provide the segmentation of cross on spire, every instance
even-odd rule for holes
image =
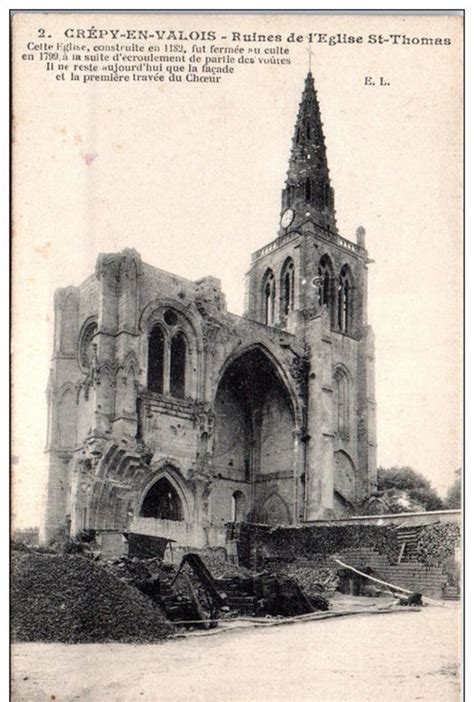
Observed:
[[[315,54],[311,51],[311,47],[309,44],[306,50],[308,54],[308,72],[311,73],[311,57]]]

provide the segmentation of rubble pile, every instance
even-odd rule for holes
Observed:
[[[326,611],[329,607],[329,602],[319,593],[309,597],[296,578],[280,574],[266,572],[247,577],[221,578],[215,581],[218,585],[227,595],[229,607],[235,612],[245,614],[261,616],[267,615],[276,616],[295,616],[310,613],[317,609]]]
[[[11,613],[12,639],[19,641],[40,641],[72,643],[105,642],[147,642],[160,640],[172,634],[174,629],[151,600],[89,559],[78,555],[49,555],[14,551],[12,555],[11,572]]]
[[[209,549],[200,553],[202,559],[205,564],[212,573],[215,578],[225,578],[237,576],[244,577],[249,577],[253,575],[252,571],[244,566],[236,565],[224,560],[220,552]]]
[[[120,556],[119,558],[98,561],[98,565],[122,581],[127,583],[136,587],[139,583],[154,576],[159,576],[163,578],[173,577],[175,570],[173,565],[165,563],[158,557],[146,559],[140,559],[137,557]]]
[[[209,550],[200,552],[199,557],[210,572],[217,590],[228,597],[225,601],[228,612],[223,611],[222,616],[235,616],[239,614],[254,615],[292,616],[311,612],[315,609],[327,609],[329,605],[324,595],[328,592],[334,593],[337,582],[335,571],[317,564],[302,562],[297,565],[280,564],[278,568],[270,567],[263,572],[256,574],[248,569],[224,561],[221,554]],[[162,607],[164,613],[171,620],[180,621],[195,620],[203,615],[211,620],[218,615],[216,610],[202,581],[186,562],[175,580],[178,568],[157,558],[141,560],[124,556],[111,561],[104,561],[102,566],[117,577],[134,586]]]
[[[122,556],[116,559],[100,561],[100,566],[127,584],[136,588],[154,602],[168,619],[172,621],[195,621],[202,617],[212,619],[215,613],[207,593],[199,579],[190,567],[186,564],[176,579],[178,567],[162,561],[159,557],[144,559],[133,557]]]
[[[271,570],[276,573],[289,576],[297,579],[298,583],[310,599],[322,595],[325,597],[332,597],[337,589],[339,584],[338,567],[334,562],[323,557],[313,559],[297,558],[289,562],[280,561],[271,565]]]

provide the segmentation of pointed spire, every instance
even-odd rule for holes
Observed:
[[[282,194],[282,214],[291,208],[292,213],[283,218],[283,225],[291,219],[292,228],[312,220],[314,225],[332,233],[337,233],[334,206],[334,194],[330,183],[325,144],[320,111],[311,71],[310,69],[306,77],[302,98],[299,107],[293,140],[286,182]],[[280,235],[287,230],[282,227]]]

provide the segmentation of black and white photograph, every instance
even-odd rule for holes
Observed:
[[[18,702],[55,700],[181,702],[458,702],[462,689],[463,273],[463,12],[371,14],[317,12],[11,11],[12,291],[11,352],[12,409],[11,488],[11,699]]]

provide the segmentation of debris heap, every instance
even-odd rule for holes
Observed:
[[[267,560],[267,564],[275,574],[285,575],[296,579],[309,598],[321,596],[332,597],[339,586],[338,567],[333,561],[324,557],[316,557],[312,559],[296,558],[290,562],[280,561],[273,561]]]
[[[160,640],[172,634],[174,629],[150,599],[89,559],[79,555],[54,555],[23,552],[12,552],[11,577],[11,615],[12,639],[19,641],[35,641],[75,643],[102,642],[148,642]]]

